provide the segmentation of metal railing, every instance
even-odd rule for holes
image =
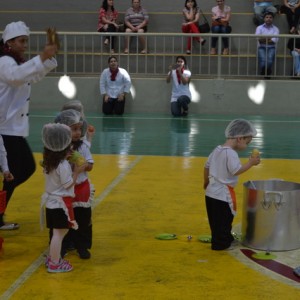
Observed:
[[[254,78],[258,77],[260,72],[258,66],[257,53],[257,36],[253,34],[202,34],[201,36],[207,40],[206,44],[202,46],[194,41],[191,55],[186,55],[187,38],[190,37],[194,38],[198,36],[194,34],[170,33],[146,33],[142,35],[146,37],[149,52],[145,55],[140,53],[138,34],[117,33],[109,34],[105,33],[77,32],[59,32],[61,43],[61,49],[57,55],[58,65],[57,69],[52,72],[52,74],[59,75],[66,74],[76,76],[99,75],[103,69],[107,67],[107,60],[110,55],[110,47],[104,46],[104,41],[107,36],[114,36],[115,40],[115,52],[113,55],[117,56],[120,66],[128,70],[131,75],[142,76],[164,76],[168,70],[168,66],[173,63],[177,55],[184,55],[187,57],[188,65],[194,77],[217,78]],[[277,50],[276,60],[275,60],[272,77],[277,78],[291,78],[293,64],[293,60],[286,46],[291,35],[280,35]],[[31,57],[40,52],[46,41],[46,37],[45,32],[31,32],[30,41],[28,52],[28,57]],[[210,40],[212,36],[218,37],[218,45],[219,53],[216,55],[210,55]],[[229,55],[221,55],[222,43],[222,37],[229,38]],[[129,54],[124,54],[124,39],[126,35],[131,36],[130,50]]]

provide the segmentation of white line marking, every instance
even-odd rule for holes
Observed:
[[[45,261],[45,257],[48,253],[48,247],[18,278],[0,297],[0,300],[6,300],[10,298],[31,276]],[[107,187],[93,202],[93,208],[103,201],[103,200],[113,189],[113,188],[117,186],[130,171],[139,163],[143,156],[138,156],[135,160],[130,163]]]

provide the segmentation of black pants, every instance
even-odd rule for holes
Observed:
[[[103,98],[103,101],[102,110],[104,114],[109,115],[114,114],[121,115],[124,113],[125,105],[125,97],[123,101],[118,101],[118,99],[116,98],[110,98],[109,97],[108,102],[105,102]]]
[[[85,249],[91,249],[92,245],[92,227],[91,216],[92,212],[90,207],[88,208],[80,207],[76,207],[74,208],[74,212],[75,220],[76,220],[78,224],[78,230],[70,229],[67,234],[64,238],[62,245],[62,252],[66,251],[70,246],[70,245],[74,246],[76,250]]]
[[[282,13],[286,14],[287,21],[290,29],[294,26],[297,31],[297,27],[299,23],[300,15],[300,9],[299,7],[295,9],[295,13],[293,13],[291,9],[285,6],[282,6],[281,10],[281,14]]]
[[[223,201],[206,196],[206,208],[210,227],[212,236],[212,242],[211,246],[212,250],[223,250],[229,247],[234,239],[231,233],[233,218],[234,217],[231,211],[228,203]]]
[[[6,205],[7,205],[16,187],[26,181],[35,172],[36,166],[34,158],[31,149],[29,145],[24,137],[3,135],[2,136],[7,154],[8,165],[10,172],[14,175],[14,180],[9,182],[4,181],[4,185],[3,189],[7,192]],[[0,226],[3,225],[3,214],[0,214]]]
[[[110,42],[110,48],[114,50],[115,44],[115,37],[113,36],[106,36],[108,37],[104,37],[107,38]],[[116,32],[116,28],[113,24],[109,24],[107,30],[101,30],[101,32]]]

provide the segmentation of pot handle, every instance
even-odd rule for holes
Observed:
[[[264,198],[262,202],[262,204],[263,208],[267,210],[268,209],[271,207],[272,203],[273,202],[276,209],[277,209],[278,211],[283,204],[283,200],[282,202],[283,196],[282,192],[265,192],[264,194]]]

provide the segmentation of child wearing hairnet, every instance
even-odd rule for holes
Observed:
[[[234,189],[237,183],[239,175],[245,172],[253,166],[260,164],[260,156],[252,157],[252,155],[245,164],[241,164],[239,157],[237,152],[245,150],[252,139],[257,133],[255,128],[249,121],[242,119],[237,119],[230,122],[225,131],[226,140],[224,144],[216,147],[209,156],[204,168],[204,187],[205,191],[206,207],[212,237],[211,250],[224,250],[230,248],[234,239],[231,233],[233,219],[236,212],[236,199]]]
[[[60,112],[58,116],[56,117],[55,122],[64,124],[70,127],[72,134],[72,150],[79,154],[85,163],[85,167],[79,175],[74,188],[75,196],[73,203],[74,212],[75,218],[79,226],[78,230],[70,230],[63,242],[62,256],[64,255],[68,249],[72,249],[73,247],[77,250],[78,254],[81,259],[89,259],[91,255],[89,251],[92,245],[92,222],[91,200],[93,196],[93,188],[88,178],[88,174],[93,168],[94,162],[89,148],[87,144],[82,141],[86,130],[85,121],[82,117],[81,113],[73,109],[67,109]],[[69,160],[72,166],[76,166],[79,162]]]
[[[79,112],[80,112],[82,118],[84,123],[83,126],[84,132],[85,130],[85,134],[82,138],[83,141],[90,149],[91,145],[92,139],[94,135],[95,131],[94,126],[93,126],[89,124],[85,121],[84,108],[84,107],[81,101],[79,100],[70,100],[64,104],[61,110],[62,111],[70,109],[73,109]]]
[[[71,167],[67,159],[70,154],[70,145],[72,140],[71,131],[68,126],[61,124],[47,124],[43,127],[42,134],[42,138],[44,146],[43,157],[43,165],[46,182],[46,190],[42,197],[42,208],[46,205],[46,219],[47,227],[52,230],[52,235],[49,247],[49,255],[46,260],[46,266],[49,273],[55,273],[68,272],[72,270],[72,265],[61,257],[61,247],[63,239],[71,227],[77,230],[78,226],[75,220],[72,204],[74,196],[74,186],[79,175],[85,166],[77,167],[72,171]]]

